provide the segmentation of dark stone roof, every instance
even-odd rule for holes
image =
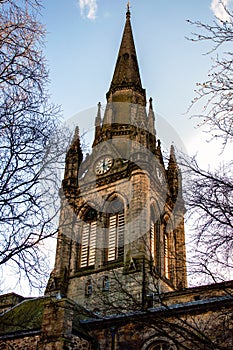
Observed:
[[[168,306],[164,305],[157,307],[139,311],[134,311],[126,313],[118,314],[107,316],[97,319],[95,318],[83,320],[80,321],[81,325],[86,326],[93,328],[102,328],[112,326],[110,325],[125,324],[131,322],[152,322],[162,317],[166,318],[175,315],[190,314],[199,314],[211,310],[218,310],[225,307],[232,307],[233,303],[233,297],[229,295],[227,296],[222,296],[205,300],[194,301],[181,303]]]
[[[18,304],[24,300],[25,300],[25,298],[15,293],[11,292],[12,293],[3,294],[5,295],[0,295],[0,314],[8,309],[13,307],[14,306]]]
[[[38,298],[27,299],[21,302],[8,310],[0,316],[0,335],[13,334],[11,333],[17,334],[23,332],[28,332],[42,329],[41,328],[44,306],[45,301],[49,298],[42,297]]]
[[[49,302],[50,300],[57,304],[57,307],[59,307],[59,302],[66,300],[64,299],[58,300],[50,296],[44,297],[32,298],[26,299],[2,313],[0,316],[0,338],[10,338],[14,337],[15,338],[27,335],[31,335],[36,333],[40,333],[42,329],[42,325],[44,308],[45,304]],[[74,315],[72,327],[72,333],[77,334],[86,339],[90,338],[89,336],[82,326],[80,321],[87,320],[94,316],[87,310],[73,301],[69,300],[72,304],[71,306],[74,310]],[[2,298],[6,296],[3,294]]]

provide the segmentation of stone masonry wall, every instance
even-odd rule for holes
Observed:
[[[36,335],[32,336],[27,336],[14,339],[2,340],[0,340],[0,349],[3,350],[34,350],[38,349],[38,344],[40,340],[40,335]]]

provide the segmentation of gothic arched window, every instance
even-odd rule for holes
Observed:
[[[105,262],[108,262],[120,259],[123,259],[124,253],[124,231],[125,221],[124,204],[119,198],[115,197],[110,203],[107,209],[107,228],[106,243]]]
[[[96,244],[97,215],[95,210],[90,209],[86,214],[84,217],[83,222],[81,236],[80,248],[80,252],[79,265],[81,268],[91,266],[95,264]]]
[[[143,347],[143,349],[148,350],[174,350],[177,348],[174,345],[164,340],[160,340],[162,341],[157,341],[150,344],[149,346]]]
[[[148,349],[149,350],[174,350],[174,348],[171,344],[164,342],[160,342],[155,345],[151,345],[153,346]]]

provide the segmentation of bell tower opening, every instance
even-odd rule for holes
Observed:
[[[106,241],[106,246],[105,257],[104,262],[106,263],[117,260],[123,260],[124,256],[124,239],[125,221],[124,202],[118,197],[114,197],[110,202],[107,207],[107,218]]]
[[[150,211],[150,251],[151,259],[154,265],[157,267],[158,263],[158,257],[157,244],[159,237],[159,220],[155,213],[155,210],[153,206],[151,206]]]
[[[168,235],[165,230],[164,235],[164,274],[165,278],[169,279],[170,276],[169,271],[169,244]]]
[[[95,265],[96,248],[97,224],[97,215],[96,211],[92,209],[88,209],[88,210],[85,214],[82,221],[81,236],[81,240],[79,248],[79,268],[84,268]]]

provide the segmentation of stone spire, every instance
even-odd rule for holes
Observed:
[[[129,3],[127,6],[126,21],[123,33],[122,39],[114,72],[112,81],[108,93],[106,94],[107,98],[107,102],[124,102],[140,104],[144,106],[146,105],[146,97],[145,88],[143,90],[140,76],[139,69],[134,41],[133,36],[130,18],[131,16],[129,7]]]

